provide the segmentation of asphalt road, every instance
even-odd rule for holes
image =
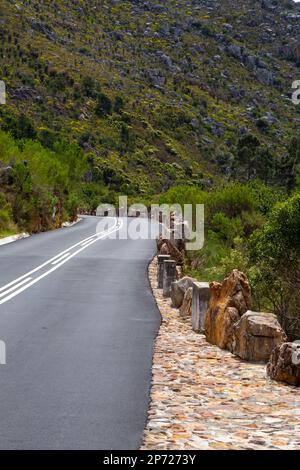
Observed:
[[[148,408],[153,345],[161,320],[152,295],[147,276],[147,266],[155,251],[155,241],[126,239],[126,220],[109,219],[109,235],[95,232],[99,218],[88,217],[73,227],[36,235],[8,245],[0,246],[0,339],[6,343],[6,365],[0,365],[0,449],[137,449],[141,441]],[[143,230],[147,229],[149,222],[145,220]],[[122,239],[112,239],[115,233]]]

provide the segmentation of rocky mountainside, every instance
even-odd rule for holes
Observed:
[[[0,24],[1,46],[0,78],[6,82],[8,94],[7,106],[0,106],[1,128],[19,137],[33,137],[49,147],[58,139],[76,140],[88,155],[92,170],[85,177],[92,182],[102,181],[114,190],[135,194],[152,194],[165,190],[175,183],[190,182],[208,187],[220,178],[230,175],[238,139],[250,132],[258,138],[261,146],[267,146],[273,157],[283,155],[290,140],[298,131],[300,108],[291,103],[292,81],[299,79],[300,47],[297,42],[300,34],[300,7],[291,0],[168,0],[162,2],[146,0],[93,0],[87,1],[73,0],[26,0],[15,2],[2,0],[0,8]],[[26,114],[25,123],[20,121],[21,114]]]

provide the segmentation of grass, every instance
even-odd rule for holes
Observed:
[[[11,236],[16,234],[17,233],[16,230],[8,229],[4,230],[0,230],[0,239],[3,238]]]

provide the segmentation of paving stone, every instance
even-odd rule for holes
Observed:
[[[205,450],[209,449],[300,450],[300,389],[282,383],[270,381],[267,377],[264,365],[244,362],[230,353],[208,343],[203,335],[193,332],[190,318],[186,319],[181,318],[178,310],[171,307],[171,300],[163,297],[162,291],[157,289],[156,260],[149,265],[149,275],[153,290],[163,321],[155,344],[150,408],[142,446],[146,450]]]

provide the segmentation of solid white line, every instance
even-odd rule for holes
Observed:
[[[50,264],[55,265],[58,263],[63,259],[70,255],[70,252],[67,253],[59,258],[55,261]]]
[[[95,234],[84,239],[63,251],[34,269],[11,282],[0,288],[0,292],[13,285],[17,283],[26,277],[30,276],[54,261],[58,258],[80,245],[85,241],[89,241],[95,237]],[[115,219],[114,224],[111,229],[114,229],[117,225],[117,219]]]
[[[98,236],[87,245],[79,249],[68,257],[63,260],[52,268],[27,284],[11,294],[0,301],[0,305],[4,304],[38,282],[59,268],[73,258],[78,254],[83,251],[91,245],[111,234],[120,230],[123,225],[122,221],[117,227],[115,223],[115,228],[110,230]]]
[[[91,240],[87,240],[89,241],[86,241],[79,246],[84,246],[88,244]]]
[[[27,278],[21,282],[15,285],[9,289],[5,291],[0,294],[0,298],[4,297],[5,296],[19,287],[32,280],[32,277],[28,277],[30,278]]]

